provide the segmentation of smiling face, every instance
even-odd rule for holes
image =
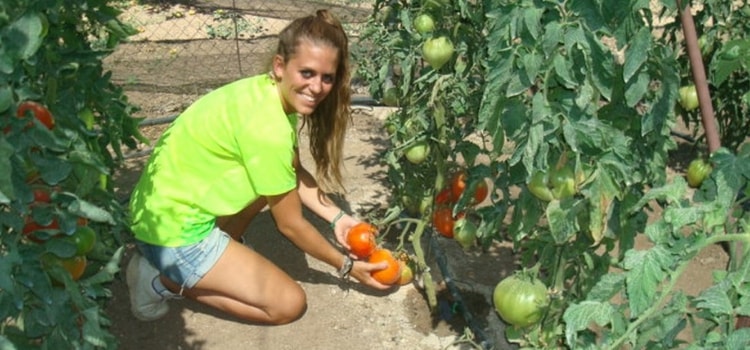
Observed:
[[[331,91],[336,80],[336,68],[338,64],[338,50],[324,45],[316,45],[308,41],[301,41],[296,49],[296,53],[286,62],[279,54],[273,58],[273,71],[277,81],[277,87],[282,100],[283,109],[287,113],[297,113],[303,115],[311,114],[319,104]]]

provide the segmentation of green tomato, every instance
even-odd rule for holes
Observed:
[[[417,16],[414,21],[414,26],[417,32],[421,34],[425,34],[434,31],[435,27],[435,23],[433,19],[429,14],[424,13]]]
[[[493,303],[496,311],[504,321],[514,326],[524,328],[535,324],[540,321],[543,314],[549,302],[546,286],[542,282],[535,278],[514,275],[506,278],[499,282],[496,286],[493,293]]]
[[[559,169],[553,169],[550,174],[548,181],[549,181],[549,186],[552,187],[552,193],[555,199],[562,199],[572,197],[576,192],[576,180],[574,172],[570,167],[566,165]]]
[[[532,194],[538,198],[544,201],[550,201],[555,198],[548,186],[548,177],[546,173],[542,171],[536,171],[532,176],[530,180],[527,184],[527,187]]]
[[[689,86],[684,86],[679,89],[679,102],[683,109],[690,111],[695,109],[699,106],[699,102],[695,85],[687,85]]]
[[[417,164],[421,164],[426,159],[428,155],[430,150],[429,145],[426,141],[418,141],[413,145],[407,148],[405,152],[405,156],[410,163]]]
[[[459,244],[463,249],[468,249],[476,243],[477,233],[477,228],[475,224],[471,221],[463,217],[454,222],[454,238]]]
[[[389,87],[385,92],[382,100],[384,105],[386,106],[393,107],[398,107],[400,104],[400,95],[397,87]]]
[[[68,240],[76,246],[76,250],[75,255],[80,256],[85,255],[90,252],[93,248],[95,244],[97,239],[97,235],[95,231],[91,228],[87,226],[79,226],[73,234],[69,236],[62,238]]]
[[[712,165],[708,162],[701,158],[699,158],[694,160],[689,164],[687,172],[687,181],[690,187],[695,188],[700,187],[704,180],[709,176],[712,171]]]
[[[441,37],[427,39],[423,45],[422,51],[423,57],[425,60],[433,69],[438,70],[451,59],[454,53],[454,47],[451,41],[446,36],[439,36]]]

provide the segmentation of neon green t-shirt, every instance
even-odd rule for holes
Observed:
[[[160,138],[131,196],[130,205],[132,223],[131,228],[137,239],[152,244],[166,246],[180,246],[195,243],[210,233],[217,217],[237,213],[260,196],[281,194],[296,188],[296,174],[293,167],[294,150],[297,143],[296,132],[297,114],[285,114],[274,81],[266,74],[239,80],[219,88],[198,99],[175,120]]]

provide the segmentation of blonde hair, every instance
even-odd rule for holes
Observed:
[[[348,43],[348,39],[339,20],[327,10],[321,9],[316,14],[296,19],[280,32],[276,54],[283,58],[285,64],[295,55],[298,46],[303,42],[307,42],[317,46],[323,45],[336,49],[338,53],[338,64],[336,70],[335,79],[331,92],[303,122],[306,127],[310,137],[309,146],[312,157],[316,164],[316,176],[323,188],[334,188],[338,190],[343,190],[341,169],[345,131],[351,118],[351,107],[350,74]]]

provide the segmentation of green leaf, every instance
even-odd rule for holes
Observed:
[[[696,307],[699,309],[705,309],[709,311],[714,315],[733,315],[733,310],[732,303],[727,293],[730,288],[730,284],[725,280],[719,284],[715,284],[702,291],[696,299]]]
[[[571,70],[572,70],[568,64],[569,63],[565,58],[565,57],[557,53],[553,59],[553,65],[556,73],[565,87],[572,89],[576,87],[577,83],[571,75]]]
[[[625,58],[623,70],[623,78],[625,82],[629,81],[640,69],[642,65],[646,62],[651,45],[652,35],[651,31],[649,27],[644,26],[640,30],[629,43],[628,47],[625,52]]]
[[[571,201],[562,201],[554,200],[549,203],[546,210],[546,214],[549,224],[550,233],[557,244],[563,244],[568,241],[571,237],[575,236],[579,230],[577,219],[577,211],[571,205]]]
[[[12,98],[12,91],[10,87],[6,85],[2,85],[4,86],[0,86],[0,112],[3,112],[9,109],[13,103]],[[1,56],[2,52],[0,52]]]
[[[726,350],[744,350],[750,348],[750,328],[741,328],[735,330],[731,332],[727,338],[726,343]]]
[[[103,209],[85,200],[79,198],[75,200],[69,205],[68,210],[72,213],[76,215],[82,216],[94,221],[112,224],[114,225],[115,223],[114,219],[110,213]]]
[[[34,55],[42,44],[44,31],[43,19],[39,13],[27,13],[3,29],[0,33],[0,43],[2,43],[7,53],[18,59],[25,60]]]
[[[14,152],[14,146],[8,143],[4,137],[0,137],[0,204],[6,204],[15,198],[15,193],[11,176],[12,173],[11,158]]]
[[[716,52],[715,59],[711,61],[712,81],[713,85],[720,85],[733,73],[740,70],[746,70],[750,69],[748,66],[743,65],[750,55],[750,38],[732,40],[727,42]]]
[[[587,300],[591,301],[608,302],[613,297],[625,288],[625,275],[620,273],[617,274],[611,273],[601,277],[591,290],[586,296]]]
[[[540,22],[541,22],[541,18],[544,12],[544,8],[527,8],[524,12],[524,23],[529,33],[535,41],[539,37],[541,29]]]
[[[583,330],[587,329],[589,325],[593,322],[599,326],[604,326],[612,322],[615,317],[616,312],[612,305],[606,302],[588,301],[588,300],[577,304],[573,304],[566,309],[563,316],[565,323],[565,331],[566,341],[568,345],[572,345],[576,344],[577,332]]]
[[[637,317],[648,308],[654,304],[659,284],[664,281],[666,275],[665,271],[672,268],[673,259],[667,250],[661,246],[657,245],[647,250],[629,250],[625,253],[625,257],[623,263],[623,267],[628,270],[626,280],[628,296],[631,312],[631,317]]]

